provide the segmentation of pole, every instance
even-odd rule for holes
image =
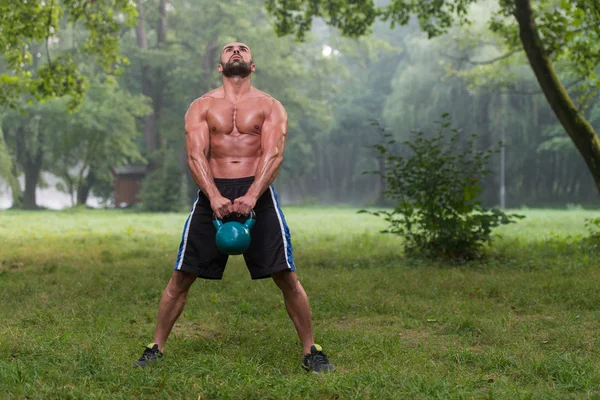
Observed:
[[[500,161],[500,209],[504,210],[506,205],[505,200],[506,200],[505,177],[505,121],[503,117],[501,120],[501,138]]]

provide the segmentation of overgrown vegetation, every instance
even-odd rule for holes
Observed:
[[[374,172],[384,177],[386,184],[385,195],[394,201],[395,205],[391,211],[382,210],[369,213],[383,217],[389,226],[384,232],[403,236],[405,253],[410,256],[423,256],[431,258],[472,259],[480,256],[482,247],[491,242],[493,228],[514,222],[520,215],[506,213],[500,210],[484,208],[479,200],[482,189],[481,183],[489,172],[489,159],[495,153],[495,149],[477,150],[475,143],[476,134],[465,141],[461,141],[461,134],[456,128],[452,128],[448,114],[443,114],[437,133],[430,138],[420,131],[413,131],[411,139],[401,143],[402,147],[398,148],[392,134],[378,126],[382,141],[374,146],[384,161],[384,170]]]

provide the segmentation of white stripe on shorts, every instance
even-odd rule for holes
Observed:
[[[194,203],[190,214],[186,223],[186,226],[183,238],[183,243],[180,250],[179,255],[180,253],[180,259],[176,267],[176,270],[180,270],[184,259],[185,253],[188,237],[190,227],[192,218],[193,215],[200,196],[198,195],[195,202]]]
[[[293,270],[293,269],[289,262],[288,245],[283,222],[282,218],[280,214],[280,208],[278,203],[276,200],[274,191],[272,186],[270,184],[269,188],[271,196],[275,209],[279,222],[281,232],[283,240],[284,246],[284,251],[286,262],[289,269]]]

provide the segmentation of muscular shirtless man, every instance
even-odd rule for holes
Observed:
[[[164,345],[175,322],[183,310],[190,287],[197,277],[208,279],[221,279],[228,259],[227,255],[220,253],[215,244],[215,229],[212,223],[213,213],[220,218],[234,218],[255,212],[256,220],[249,249],[243,254],[252,279],[272,278],[283,294],[287,311],[295,327],[304,348],[303,368],[317,373],[334,370],[321,348],[314,342],[308,298],[296,275],[289,230],[272,185],[281,166],[287,130],[287,116],[284,108],[278,101],[251,86],[251,73],[256,70],[248,46],[236,42],[224,45],[217,70],[223,75],[223,85],[194,101],[185,115],[186,144],[189,168],[200,190],[185,224],[176,264],[172,276],[161,297],[154,339],[134,365],[144,367],[163,355]]]

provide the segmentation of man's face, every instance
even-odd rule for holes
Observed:
[[[253,62],[250,50],[245,44],[237,42],[226,44],[222,51],[218,68],[218,71],[222,73],[226,77],[233,77],[237,76],[244,78],[250,75],[250,73],[255,71],[255,65]]]

